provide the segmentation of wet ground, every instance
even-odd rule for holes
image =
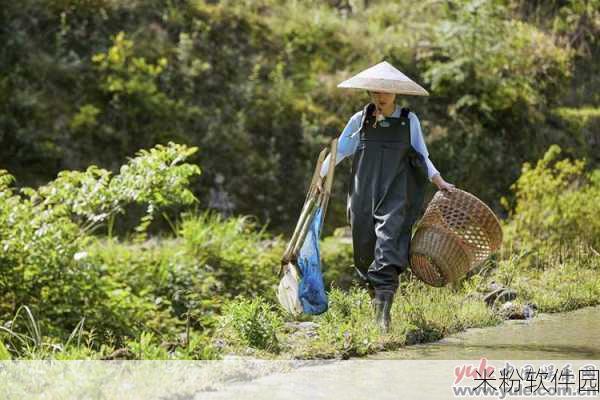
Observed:
[[[381,353],[362,359],[317,363],[286,373],[277,373],[240,384],[234,384],[212,394],[198,394],[195,398],[225,399],[240,398],[256,400],[277,398],[304,399],[429,399],[456,398],[451,391],[457,368],[468,365],[475,367],[485,358],[495,364],[509,362],[513,365],[530,364],[537,368],[556,364],[556,368],[562,368],[565,360],[574,360],[567,363],[577,369],[589,364],[600,365],[600,307],[590,307],[571,312],[552,314],[541,314],[530,320],[520,321],[507,321],[499,326],[469,330],[434,343],[411,346],[399,351]]]
[[[370,357],[372,359],[477,359],[484,357],[488,359],[537,360],[564,359],[600,359],[600,307],[587,307],[573,312],[550,314],[541,314],[530,320],[513,320],[494,327],[473,329],[448,337],[438,342],[412,346],[393,352],[380,353]]]

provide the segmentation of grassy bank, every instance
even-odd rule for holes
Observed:
[[[185,188],[190,174],[197,173],[187,164],[164,167],[190,151],[171,146],[139,154],[114,178],[96,169],[64,174],[44,187],[19,193],[12,189],[10,175],[0,175],[0,231],[4,252],[0,256],[0,359],[88,359],[212,359],[232,353],[267,358],[323,358],[359,356],[412,344],[432,341],[467,328],[499,324],[507,315],[498,307],[489,307],[483,299],[493,283],[512,288],[518,295],[513,305],[534,304],[539,312],[556,312],[600,304],[599,208],[600,180],[599,170],[587,170],[583,160],[560,159],[560,148],[553,145],[536,165],[524,164],[520,179],[513,185],[516,201],[504,225],[504,247],[470,276],[450,287],[432,288],[405,273],[392,310],[392,332],[382,336],[374,324],[368,292],[353,285],[351,242],[340,234],[322,239],[322,255],[330,306],[327,313],[294,322],[276,303],[277,271],[284,244],[283,238],[273,236],[249,217],[224,218],[211,213],[186,213],[171,222],[172,234],[148,238],[147,225],[160,214],[153,212],[145,216],[130,236],[90,235],[89,230],[102,219],[110,221],[116,214],[109,214],[133,200],[149,202],[153,209],[169,203],[160,193],[170,193],[172,203],[192,202]]]
[[[218,358],[230,353],[267,358],[342,358],[395,349],[411,344],[433,341],[468,328],[499,324],[505,318],[499,310],[488,307],[482,299],[491,281],[513,288],[518,293],[516,304],[533,303],[542,312],[566,311],[600,303],[600,257],[590,253],[541,260],[539,254],[512,251],[508,247],[503,254],[488,263],[480,273],[454,287],[434,288],[423,284],[408,272],[402,276],[402,284],[392,310],[392,327],[389,334],[381,335],[374,323],[369,295],[360,287],[336,288],[336,281],[330,281],[330,310],[322,316],[304,317],[301,329],[289,324],[293,321],[276,303],[274,295],[275,275],[271,270],[281,249],[281,241],[265,242],[239,233],[246,222],[231,219],[225,226],[213,219],[202,217],[188,219],[183,226],[194,231],[194,235],[139,244],[126,244],[113,241],[99,241],[90,245],[88,258],[103,266],[112,281],[123,283],[119,289],[113,289],[110,302],[101,307],[82,311],[83,321],[66,340],[48,330],[50,322],[35,315],[31,318],[22,309],[12,326],[13,335],[3,334],[3,357],[75,359],[86,358],[175,359],[195,359]],[[324,264],[330,275],[349,283],[350,244],[339,238],[325,238]],[[193,243],[200,233],[211,236],[201,251]],[[254,287],[241,287],[241,281],[253,279]],[[31,331],[40,333],[37,339],[27,339]],[[239,252],[236,243],[254,251]]]
[[[430,287],[417,280],[410,272],[402,276],[403,281],[392,310],[392,327],[389,334],[381,335],[373,322],[373,316],[369,296],[364,289],[353,287],[348,290],[334,289],[330,291],[330,309],[324,315],[305,319],[317,325],[305,324],[291,330],[283,313],[269,300],[238,301],[235,323],[230,317],[223,318],[216,335],[224,340],[226,352],[257,355],[262,357],[301,358],[320,358],[360,356],[379,351],[397,349],[405,345],[434,341],[468,328],[492,326],[501,323],[506,317],[500,308],[487,306],[483,299],[491,282],[509,286],[518,293],[514,305],[534,304],[539,312],[551,312],[568,311],[587,306],[600,304],[600,258],[591,253],[567,258],[563,261],[555,260],[551,265],[535,266],[530,255],[525,253],[516,254],[507,249],[506,258],[489,261],[482,272],[453,287],[437,288]],[[253,329],[269,332],[262,335],[272,338],[268,345],[262,346],[250,338],[257,333]],[[240,329],[240,326],[252,326],[249,330]]]
[[[509,247],[495,259],[489,261],[481,272],[453,287],[435,288],[423,284],[408,272],[402,276],[402,283],[392,310],[392,327],[389,334],[381,335],[374,323],[369,295],[364,289],[354,286],[342,289],[330,281],[330,310],[321,316],[304,317],[299,325],[277,305],[274,294],[275,277],[270,268],[276,264],[280,241],[268,243],[238,235],[244,245],[256,249],[257,253],[236,254],[236,259],[227,258],[225,252],[212,260],[208,248],[200,256],[190,252],[190,237],[156,241],[138,245],[103,241],[92,244],[89,256],[105,266],[112,279],[127,285],[127,295],[114,293],[110,310],[113,319],[83,323],[66,339],[46,334],[45,320],[30,319],[23,309],[14,325],[14,330],[25,336],[3,335],[3,357],[75,359],[87,358],[170,359],[204,359],[219,358],[230,353],[263,358],[343,358],[396,349],[406,345],[433,341],[468,328],[500,324],[505,317],[498,309],[488,307],[483,300],[489,283],[493,281],[513,288],[517,293],[516,304],[534,303],[540,312],[566,311],[600,303],[600,258],[590,253],[553,261],[551,265],[534,263],[539,255],[511,252]],[[334,275],[348,283],[347,267],[335,268],[332,262],[338,262],[338,266],[349,265],[350,245],[342,238],[328,237],[325,261],[331,269],[342,269]],[[232,234],[239,230],[240,220],[230,220],[228,229],[220,232],[227,241],[209,240],[213,249],[225,250],[220,245],[230,242]],[[221,224],[205,217],[190,219],[206,233]],[[240,281],[229,280],[229,267],[237,270]],[[39,340],[26,340],[27,332],[40,331]],[[258,273],[264,273],[262,286],[251,278]],[[244,263],[251,261],[254,267],[244,270]],[[250,286],[243,286],[241,280],[247,280]],[[214,270],[207,270],[207,262]]]

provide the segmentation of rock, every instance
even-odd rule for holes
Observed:
[[[299,329],[308,330],[315,330],[320,326],[317,323],[309,321],[299,322],[298,327]]]
[[[312,330],[316,330],[319,326],[320,325],[316,323],[311,321],[304,321],[302,322],[286,322],[284,326],[287,330],[292,331],[302,330],[303,331]]]
[[[503,304],[500,308],[500,312],[505,318],[513,320],[518,320],[531,319],[535,315],[535,311],[536,307],[532,304],[519,305],[509,301]]]
[[[311,338],[319,336],[317,335],[319,334],[315,331],[311,330],[306,332],[306,336]]]
[[[500,313],[507,319],[525,319],[523,318],[518,318],[520,315],[519,311],[519,307],[515,304],[511,302],[507,302],[501,306],[499,310]]]
[[[417,330],[411,330],[406,333],[406,340],[405,344],[408,345],[412,345],[416,344],[421,343],[424,341],[424,336],[423,332],[419,329],[415,329]]]
[[[305,338],[312,339],[318,337],[318,330],[319,324],[311,321],[305,321],[301,322],[286,322],[284,326],[285,329],[289,335],[290,340],[297,340]]]
[[[535,304],[526,304],[523,308],[523,315],[524,315],[526,319],[530,319],[534,317],[535,313],[536,313],[537,307]]]

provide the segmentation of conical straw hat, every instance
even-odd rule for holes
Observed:
[[[339,84],[338,87],[343,88],[365,89],[372,91],[411,95],[429,96],[429,94],[425,89],[413,81],[389,63],[384,61],[371,67],[348,79]]]

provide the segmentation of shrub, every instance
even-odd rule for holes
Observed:
[[[222,286],[220,294],[229,297],[234,297],[239,294],[254,296],[262,294],[268,297],[274,296],[274,288],[277,283],[276,271],[280,263],[280,258],[283,251],[283,243],[267,234],[264,228],[258,229],[257,223],[247,216],[224,218],[218,214],[209,211],[198,215],[189,214],[184,216],[179,233],[185,244],[189,257],[195,258],[218,279]]]
[[[122,158],[136,150],[170,140],[199,145],[204,151],[197,156],[207,171],[195,192],[201,200],[225,198],[223,209],[253,215],[281,230],[293,225],[316,155],[327,139],[338,135],[349,117],[368,99],[364,95],[350,96],[335,86],[349,75],[385,58],[418,82],[427,84],[434,97],[406,99],[421,119],[435,165],[458,184],[468,187],[489,203],[496,202],[498,192],[506,193],[523,160],[539,154],[553,138],[543,130],[556,128],[546,119],[547,107],[568,87],[573,51],[554,34],[567,31],[577,40],[594,36],[596,2],[579,0],[548,9],[548,18],[522,20],[507,1],[457,0],[452,2],[366,1],[196,1],[22,1],[2,4],[0,42],[4,44],[0,67],[0,124],[2,131],[0,158],[27,185],[49,179],[61,169],[75,169],[95,163],[115,170]],[[587,58],[581,64],[590,64],[589,72],[583,72],[578,92],[595,93],[589,87],[597,73]],[[342,225],[344,209],[332,202],[330,220]],[[343,179],[336,180],[335,191],[341,193]]]
[[[558,159],[561,152],[560,146],[552,145],[534,167],[529,162],[523,165],[522,174],[512,187],[516,195],[516,206],[512,214],[514,235],[520,243],[535,247],[558,248],[574,251],[579,245],[590,246],[597,250],[600,243],[600,201],[600,170],[585,172],[585,160]]]
[[[167,351],[157,343],[154,334],[147,332],[142,332],[140,336],[135,340],[128,341],[127,346],[130,351],[140,360],[148,359],[152,360],[156,359],[163,360],[169,358]]]
[[[86,316],[91,325],[102,325],[123,334],[131,333],[135,324],[146,320],[157,307],[131,291],[126,282],[112,280],[101,263],[94,263],[85,250],[92,240],[91,232],[123,211],[127,204],[135,203],[148,205],[146,214],[138,228],[138,234],[144,234],[148,224],[161,208],[174,204],[190,204],[196,200],[188,188],[189,180],[200,172],[197,166],[182,162],[197,149],[171,143],[166,146],[158,146],[148,151],[142,150],[113,176],[108,171],[92,166],[85,171],[64,171],[53,181],[37,189],[27,188],[18,191],[12,187],[13,177],[0,170],[0,246],[3,250],[0,256],[0,320],[9,320],[20,306],[27,304],[51,334],[65,335],[73,329],[82,317]]]
[[[230,341],[234,345],[243,345],[276,353],[279,349],[279,342],[277,336],[277,331],[282,327],[283,323],[281,316],[273,310],[272,305],[259,296],[251,300],[242,298],[232,301],[225,306],[221,320],[221,325],[219,329],[219,334]]]

